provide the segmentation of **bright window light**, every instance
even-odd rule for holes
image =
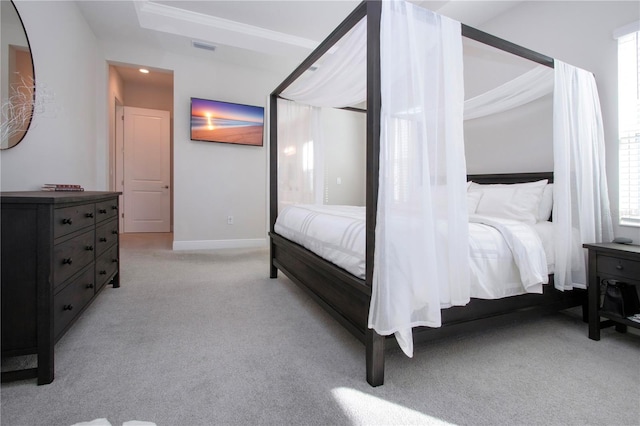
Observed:
[[[640,30],[618,37],[618,95],[619,103],[618,107],[619,123],[619,214],[620,225],[640,226]]]
[[[309,141],[303,144],[302,161],[302,167],[304,172],[309,172],[313,172],[314,166],[314,155],[313,157],[314,152],[313,141]]]
[[[380,425],[389,424],[408,424],[440,426],[449,426],[453,424],[436,417],[432,416],[363,392],[354,389],[343,387],[338,387],[331,390],[332,395],[351,424],[356,425],[370,423],[371,419],[375,419],[375,423]]]

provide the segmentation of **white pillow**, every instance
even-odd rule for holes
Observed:
[[[469,191],[471,192],[467,192],[467,200],[468,214],[475,214],[479,203],[482,196],[482,192],[480,191]]]
[[[476,210],[477,214],[492,216],[515,220],[533,224],[536,223],[539,213],[540,204],[544,190],[548,183],[547,179],[541,181],[513,184],[494,184],[482,185],[472,182],[468,192],[481,192],[482,194]]]
[[[549,221],[552,212],[553,202],[553,185],[552,183],[545,186],[542,196],[537,217],[537,222],[544,222]]]

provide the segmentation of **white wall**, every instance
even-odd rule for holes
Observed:
[[[46,90],[51,96],[51,101],[44,104],[44,111],[36,113],[29,131],[21,143],[14,148],[0,152],[1,179],[0,184],[1,191],[26,190],[38,190],[43,183],[75,183],[83,185],[87,190],[104,189],[97,184],[97,173],[104,173],[104,169],[97,166],[96,88],[99,77],[97,71],[96,40],[74,2],[17,1],[16,5],[27,31],[34,60],[36,84],[36,100],[41,99]]]
[[[465,121],[464,125],[465,139],[465,151],[468,174],[534,172],[553,171],[553,137],[552,96],[548,95],[533,102],[511,110],[478,119]]]
[[[38,89],[52,94],[52,102],[45,105],[45,112],[36,114],[32,127],[22,143],[12,149],[0,152],[1,190],[37,190],[45,182],[81,183],[87,189],[108,190],[108,141],[109,113],[107,103],[109,90],[107,61],[141,64],[174,71],[174,162],[175,239],[177,248],[260,244],[264,241],[267,219],[266,205],[267,147],[249,147],[189,141],[189,98],[193,96],[265,106],[266,96],[291,70],[276,72],[194,59],[138,46],[98,44],[74,2],[18,1],[17,6],[27,29],[33,53]],[[480,28],[495,35],[593,72],[599,86],[607,144],[607,163],[612,205],[617,218],[617,48],[610,31],[640,18],[637,2],[525,2]],[[616,226],[616,234],[640,240],[640,229]],[[226,225],[227,215],[234,215],[235,225]],[[50,25],[54,21],[65,25]]]
[[[24,21],[32,47],[38,90],[46,90],[54,96],[42,114],[37,114],[29,133],[18,146],[0,153],[2,190],[37,190],[45,182],[64,182],[81,184],[88,190],[107,190],[109,186],[109,132],[113,86],[109,84],[108,61],[145,65],[174,71],[174,237],[176,248],[199,248],[266,244],[267,216],[267,141],[262,148],[190,141],[189,136],[189,114],[190,96],[265,106],[267,96],[288,73],[288,69],[279,74],[257,68],[245,68],[220,62],[199,60],[139,46],[98,43],[74,2],[19,1],[17,5]],[[227,225],[227,215],[234,215],[235,225]],[[52,21],[65,24],[51,25]]]
[[[285,70],[280,74],[257,68],[247,68],[227,63],[203,60],[155,50],[140,46],[105,43],[103,47],[105,59],[113,62],[137,64],[174,71],[173,111],[174,121],[173,147],[174,165],[174,248],[181,249],[256,246],[266,244],[267,216],[267,161],[268,147],[266,137],[264,147],[259,147],[195,141],[190,141],[190,98],[195,97],[261,106],[265,106],[268,94],[274,89],[290,70]],[[228,225],[226,219],[230,215],[234,217],[234,225]]]
[[[465,145],[465,152],[467,163],[467,173],[473,174],[553,171],[552,116],[552,96],[548,95],[542,99],[505,112],[465,121],[464,125]],[[465,98],[469,99],[508,82],[532,69],[541,65],[517,56],[463,37]],[[550,77],[552,85],[553,73]]]
[[[36,116],[32,127],[23,142],[15,148],[0,153],[2,179],[1,190],[36,190],[45,182],[65,182],[82,184],[87,190],[108,190],[110,186],[110,132],[113,126],[112,100],[114,95],[124,96],[122,82],[109,82],[108,62],[142,65],[174,71],[174,183],[174,247],[178,249],[266,245],[267,215],[267,163],[268,141],[261,147],[244,146],[190,141],[189,135],[189,106],[191,97],[197,97],[264,106],[268,95],[291,71],[288,67],[279,73],[258,68],[251,68],[210,60],[196,59],[140,46],[98,42],[84,20],[75,3],[63,1],[49,2],[30,1],[18,3],[32,46],[37,83],[54,96],[44,113]],[[338,172],[345,180],[344,188],[359,187],[359,177],[350,175],[347,170]],[[227,225],[228,215],[234,216],[234,225]],[[51,25],[51,22],[64,22],[64,25]]]
[[[517,6],[501,16],[480,27],[484,31],[594,73],[599,90],[605,130],[607,172],[615,235],[633,238],[636,243],[640,242],[640,229],[617,226],[618,208],[617,96],[617,43],[612,36],[612,30],[640,19],[640,8],[636,1],[586,1],[582,2],[564,1],[543,2],[529,1]],[[524,155],[538,156],[534,147]]]
[[[366,114],[358,112],[337,109],[323,108],[322,113],[323,138],[325,142],[325,204],[338,205],[348,205],[365,206],[366,190]]]
[[[192,96],[265,106],[267,96],[290,70],[277,74],[257,68],[251,69],[223,63],[199,60],[137,46],[98,43],[74,2],[17,2],[31,42],[38,89],[52,93],[53,99],[42,114],[37,114],[27,136],[17,147],[0,152],[2,191],[37,190],[43,183],[54,182],[80,183],[88,190],[109,190],[109,134],[112,96],[107,61],[147,65],[174,71],[174,167],[174,236],[176,248],[191,248],[253,245],[266,244],[267,147],[253,147],[197,142],[189,140],[189,103]],[[227,215],[234,215],[235,225],[227,225]],[[65,23],[52,27],[51,22]]]
[[[173,90],[168,86],[159,86],[150,84],[134,83],[125,83],[124,88],[124,105],[139,108],[155,109],[167,111],[171,112],[171,117],[173,120]]]
[[[125,105],[124,82],[119,74],[110,65],[108,75],[108,93],[107,102],[109,106],[107,107],[108,113],[108,141],[116,141],[115,129],[116,125],[115,106],[116,98],[120,106]],[[116,182],[121,182],[124,178],[120,175],[116,176],[116,154],[115,143],[109,149],[109,156],[108,169],[109,172],[108,183],[105,189],[114,190],[119,187]]]

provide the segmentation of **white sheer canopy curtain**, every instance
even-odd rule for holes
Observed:
[[[586,288],[587,279],[585,267],[586,261],[582,243],[607,242],[612,241],[613,233],[605,169],[605,155],[604,136],[599,99],[594,77],[591,73],[559,61],[555,59],[554,116],[554,196],[553,214],[555,254],[556,255],[554,281],[556,288],[566,290],[574,287]],[[571,243],[579,238],[579,245]]]
[[[412,326],[441,327],[441,308],[467,304],[469,300],[469,267],[468,218],[466,204],[466,170],[463,135],[463,109],[464,97],[461,28],[459,23],[406,2],[385,0],[382,7],[381,32],[381,91],[382,99],[380,149],[380,169],[372,298],[368,325],[381,335],[394,334],[406,356],[413,356]]]
[[[324,191],[324,168],[322,142],[322,133],[320,123],[320,109],[306,105],[301,105],[291,101],[278,99],[277,105],[278,129],[278,210],[289,204],[321,204]]]
[[[278,99],[278,143],[279,147],[278,160],[278,185],[279,211],[284,205],[297,203],[314,204],[323,204],[324,182],[324,146],[321,122],[321,107],[342,107],[358,104],[366,99],[366,19],[363,19],[347,33],[333,49],[326,53],[315,71],[309,71],[282,92],[283,99]]]
[[[466,120],[474,119],[506,111],[528,103],[553,92],[554,80],[554,73],[552,69],[546,66],[540,65],[512,80],[482,94],[465,101],[464,118]]]
[[[338,108],[355,105],[366,100],[366,77],[367,55],[366,43],[367,33],[367,22],[366,17],[359,22],[346,34],[340,40],[333,48],[323,55],[323,60],[317,66],[316,71],[307,71],[305,75],[297,80],[282,92],[282,97],[315,106]]]

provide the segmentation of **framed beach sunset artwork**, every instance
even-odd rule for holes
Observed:
[[[191,98],[191,140],[198,141],[228,143],[255,146],[263,146],[264,111],[263,107],[245,105],[220,101]]]

